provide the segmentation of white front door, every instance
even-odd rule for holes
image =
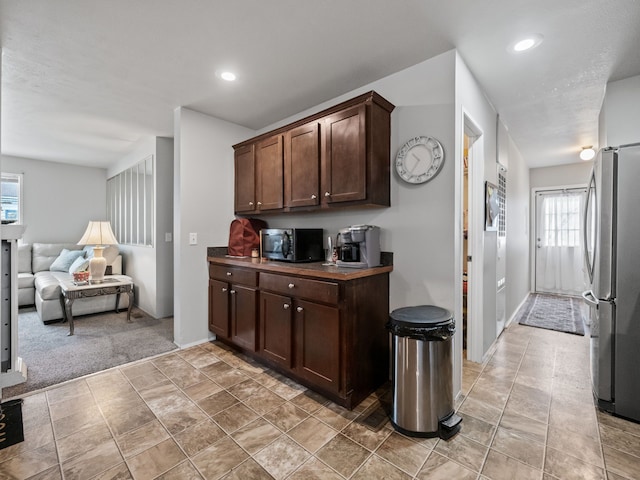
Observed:
[[[573,188],[561,190],[537,191],[536,196],[535,280],[535,291],[539,293],[546,293],[572,295],[580,295],[585,289],[586,284],[585,280],[586,272],[584,261],[582,218],[586,196],[586,188]]]

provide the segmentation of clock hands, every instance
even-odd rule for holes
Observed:
[[[411,155],[412,156],[417,160],[416,162],[408,173],[409,173],[410,176],[413,176],[413,172],[416,168],[419,163],[420,163],[421,159],[421,158],[416,155],[416,154],[412,152]]]

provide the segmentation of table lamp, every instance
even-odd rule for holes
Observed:
[[[101,283],[104,279],[104,274],[106,270],[106,260],[103,255],[103,251],[107,245],[114,245],[118,244],[108,221],[90,221],[85,232],[77,245],[94,245],[94,254],[89,263],[89,269],[92,283]]]

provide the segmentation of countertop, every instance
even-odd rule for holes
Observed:
[[[356,268],[338,267],[334,265],[327,265],[323,262],[303,263],[290,263],[257,258],[230,257],[223,255],[207,256],[207,261],[213,264],[234,266],[254,269],[266,272],[270,272],[314,277],[342,281],[347,281],[381,274],[390,272],[394,269],[392,265],[386,265],[378,267],[360,269]]]

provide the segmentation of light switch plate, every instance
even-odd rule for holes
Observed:
[[[197,233],[189,233],[189,244],[192,245],[197,245]]]
[[[172,233],[170,232],[166,232],[165,235],[165,242],[171,242],[172,240]]]

